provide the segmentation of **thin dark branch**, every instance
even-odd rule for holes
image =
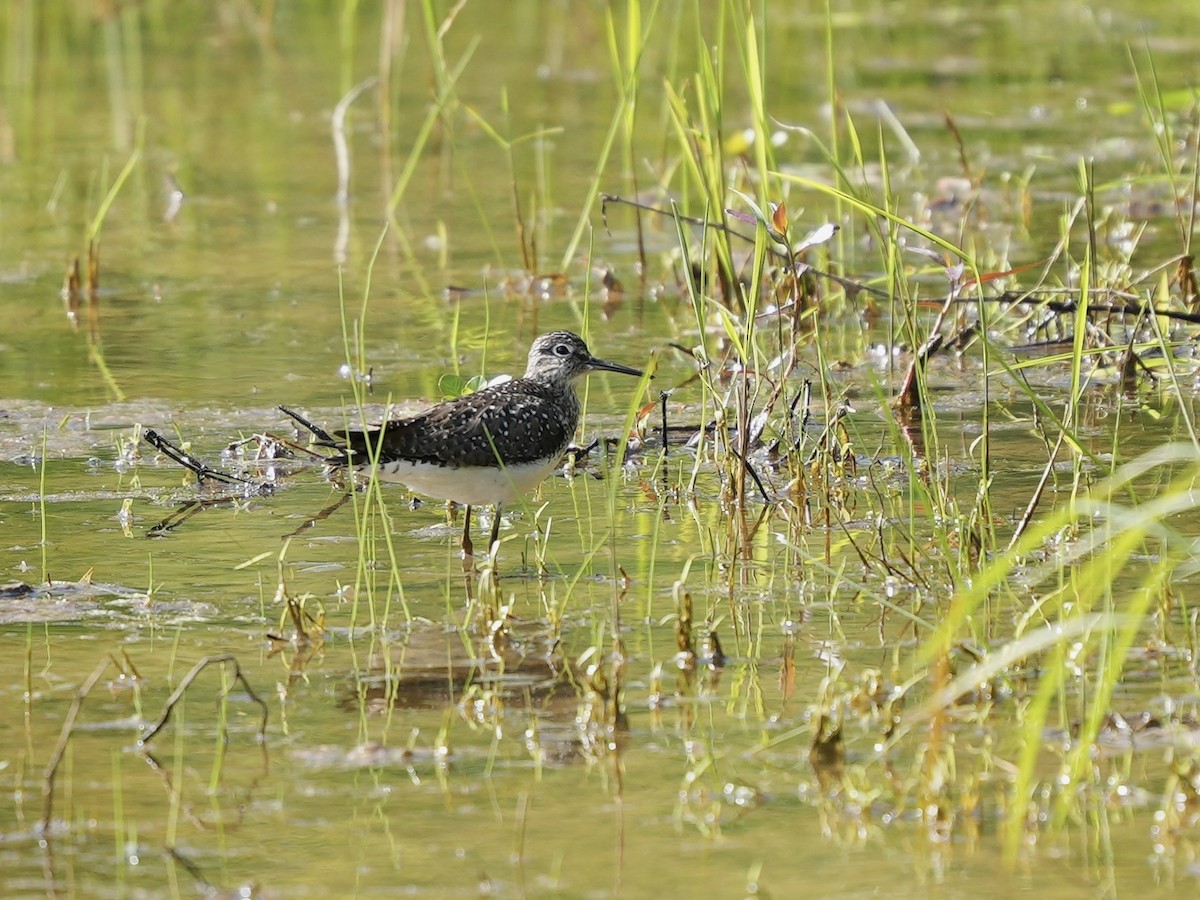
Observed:
[[[749,460],[730,447],[729,451],[742,463],[745,470],[751,477],[755,483],[762,497],[764,503],[770,504],[772,502],[759,476],[751,464]]]
[[[681,214],[673,210],[665,209],[607,193],[600,193],[602,215],[606,215],[605,210],[608,203],[626,205],[639,210],[650,212],[703,228],[720,231],[751,245],[755,244],[755,236],[746,234],[721,223]],[[771,256],[790,268],[796,269],[798,274],[810,272],[816,276],[830,280],[853,292],[865,292],[881,298],[890,296],[887,291],[828,272],[817,269],[806,263],[797,262],[789,251],[781,249],[777,246],[767,245],[766,252]]]
[[[755,236],[744,233],[718,222],[714,222],[611,194],[601,192],[602,213],[608,203],[618,204],[672,218],[691,225],[722,232],[750,244],[754,244]],[[1074,300],[1049,300],[1044,293],[1034,294],[1027,291],[1009,291],[994,297],[967,296],[954,298],[956,303],[974,303],[980,301],[1013,305],[1018,304],[1040,305],[1053,312],[1062,314],[1073,313],[1079,304]],[[1116,313],[1134,315],[1151,314],[1190,324],[1200,324],[1200,313],[1158,308],[1151,305],[1130,300],[1123,303],[1089,303],[1089,309],[1101,313]],[[799,274],[810,272],[819,277],[833,281],[850,291],[862,291],[881,298],[889,297],[887,291],[795,261],[789,252],[776,246],[767,246],[767,254],[798,270]]]
[[[662,450],[664,457],[667,453],[669,448],[669,433],[667,412],[668,406],[668,400],[672,391],[663,391],[661,394],[662,438]]]
[[[1129,300],[1122,303],[1089,303],[1088,308],[1092,312],[1141,316],[1151,315],[1165,317],[1172,320],[1192,324],[1200,324],[1200,313],[1158,308],[1152,305]],[[1078,308],[1078,300],[1051,300],[1044,294],[1033,294],[1022,291],[1009,291],[993,297],[975,298],[956,298],[955,302],[960,303],[976,302],[980,299],[986,302],[1010,305],[1024,304],[1041,306],[1047,310],[1059,314],[1073,314]]]
[[[153,430],[147,430],[144,435],[144,440],[161,453],[195,474],[200,482],[209,479],[229,484],[244,484],[258,486],[253,481],[233,475],[212,467],[196,459],[178,447],[174,445]]]
[[[564,453],[564,455],[572,458],[576,461],[586,458],[594,450],[600,445],[600,440],[598,437],[585,447],[581,447],[574,445],[568,447]]]

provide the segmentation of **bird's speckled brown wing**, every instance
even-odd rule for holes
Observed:
[[[498,453],[506,465],[518,465],[538,461],[563,452],[572,438],[578,415],[578,402],[573,392],[564,392],[538,382],[514,380],[436,406],[414,417],[389,421],[383,428],[380,463],[401,459],[446,466],[496,466]],[[380,430],[340,432],[359,462],[366,462],[368,442],[374,447],[380,440]]]

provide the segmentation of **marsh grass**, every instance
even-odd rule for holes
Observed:
[[[1009,858],[1038,828],[1027,804],[1052,782],[1050,827],[1067,828],[1096,778],[1089,757],[1107,721],[1131,649],[1166,607],[1174,574],[1191,552],[1191,543],[1164,523],[1193,509],[1196,441],[1127,462],[1116,443],[1104,457],[1088,449],[1085,405],[1096,392],[1097,363],[1125,352],[1123,386],[1136,391],[1147,352],[1158,351],[1169,389],[1181,390],[1170,320],[1152,314],[1138,318],[1126,338],[1107,336],[1107,328],[1129,324],[1106,313],[1113,291],[1126,289],[1133,273],[1105,253],[1097,237],[1101,214],[1090,164],[1079,163],[1079,202],[1067,210],[1053,258],[1064,264],[1068,303],[1059,317],[1071,345],[1065,354],[1015,364],[1005,344],[1039,314],[1045,320],[1048,265],[1021,305],[994,308],[985,284],[1017,283],[1018,271],[989,272],[975,260],[979,252],[1002,265],[990,248],[962,249],[975,239],[965,218],[959,244],[904,213],[891,178],[886,141],[879,134],[874,180],[861,134],[844,108],[830,67],[828,91],[834,114],[828,145],[799,128],[827,162],[829,181],[779,170],[772,157],[760,27],[746,6],[724,3],[709,34],[697,19],[697,71],[680,83],[666,83],[666,102],[679,165],[661,190],[674,198],[679,281],[688,305],[701,391],[692,403],[716,428],[712,441],[701,428],[691,477],[673,487],[691,493],[707,462],[720,473],[730,525],[729,559],[751,561],[756,530],[784,517],[801,565],[810,566],[808,536],[825,530],[824,566],[834,565],[831,538],[848,527],[852,509],[894,519],[898,526],[850,540],[867,576],[857,596],[911,620],[917,642],[912,656],[898,651],[892,667],[900,682],[878,712],[881,726],[902,698],[911,709],[885,730],[888,760],[898,751],[913,761],[908,790],[931,832],[950,827],[978,790],[954,746],[963,694],[1026,667],[1043,673],[1016,713],[1019,739],[1002,751],[1011,755],[1012,776],[1001,814]],[[778,246],[796,246],[785,204],[790,188],[830,200],[842,235],[869,233],[896,343],[908,345],[910,362],[893,398],[886,383],[876,390],[892,444],[901,448],[906,484],[898,500],[862,492],[854,425],[824,346],[833,316],[850,312],[854,302],[845,282],[826,281],[814,303],[801,293],[802,256],[772,268]],[[1049,458],[1024,515],[1010,523],[999,517],[991,499],[990,388],[997,378],[1020,391],[1042,416]],[[971,479],[950,479],[928,367],[951,340],[977,346],[984,371],[982,431],[972,447]],[[1186,308],[1195,292],[1189,247],[1196,195],[1195,156],[1179,164],[1159,89],[1153,78],[1138,85],[1173,194],[1185,197],[1179,277],[1141,292],[1144,308]],[[750,155],[739,161],[725,155],[728,98],[733,80],[744,93],[754,138]],[[764,434],[790,438],[788,495],[749,487],[766,463]],[[835,670],[818,705],[820,722],[839,723],[857,691]],[[932,320],[925,310],[923,272],[908,262],[915,254],[943,272],[947,289]],[[1059,364],[1070,374],[1065,401],[1047,401],[1027,378]],[[1052,776],[1045,768],[1046,734],[1067,727],[1072,734]],[[903,583],[919,600],[913,607],[873,598],[883,583]],[[678,653],[691,659],[690,615],[677,593]],[[811,371],[812,392],[788,404],[785,385],[797,370]],[[1053,588],[1006,626],[1023,590],[1045,581]],[[1052,505],[1045,490],[1062,458],[1070,459],[1069,477]],[[823,415],[827,422],[815,442],[804,426],[797,438],[794,411],[803,398],[803,425]],[[731,218],[756,225],[750,249],[736,244]],[[815,753],[843,729],[837,724],[811,732]],[[831,261],[849,248],[840,238],[818,248]],[[1009,713],[981,712],[984,728],[1001,728]],[[1161,473],[1150,495],[1134,486],[1146,473]],[[965,172],[978,182],[951,119]],[[781,292],[795,312],[784,316],[773,305]],[[883,777],[884,770],[868,764],[856,777]],[[1151,559],[1130,582],[1135,555]],[[613,62],[631,92],[638,80]],[[865,785],[842,784],[846,796],[859,796]],[[833,29],[827,28],[827,55],[834,56]],[[843,582],[844,562],[830,577]]]
[[[1183,142],[1151,61],[1135,65],[1142,108],[1177,212],[1180,258],[1141,272],[1104,235],[1126,225],[1085,159],[1060,216],[1058,242],[1043,263],[1010,262],[973,219],[996,186],[970,159],[952,118],[946,121],[973,198],[936,223],[911,197],[912,157],[896,129],[864,128],[841,102],[832,8],[824,21],[829,134],[779,122],[770,88],[773,46],[765,6],[725,2],[604,8],[603,31],[617,101],[560,261],[569,309],[598,348],[605,346],[590,261],[599,255],[589,216],[600,190],[617,178],[638,204],[653,190],[662,222],[633,211],[639,282],[663,272],[661,298],[679,355],[695,372],[669,405],[697,427],[686,446],[644,424],[646,381],[629,390],[616,446],[603,450],[603,490],[572,490],[576,521],[568,525],[535,499],[524,506],[525,564],[538,586],[528,610],[506,580],[520,541],[507,534],[472,570],[447,573],[442,621],[468,659],[510,635],[523,617],[544,619],[548,641],[570,648],[563,676],[577,696],[576,744],[619,799],[626,707],[639,703],[653,733],[681,737],[676,824],[712,838],[767,796],[771,753],[808,762],[826,838],[853,844],[874,831],[914,823],[937,846],[998,827],[1010,862],[1105,815],[1106,770],[1099,747],[1119,716],[1129,663],[1143,649],[1197,651],[1186,580],[1193,572],[1197,435],[1187,402],[1193,322],[1166,314],[1190,311],[1196,300],[1191,244],[1197,196],[1196,127]],[[263,588],[259,605],[295,635],[287,678],[301,680],[318,654],[322,626],[348,601],[345,643],[353,675],[359,743],[427,745],[447,795],[458,728],[488,743],[482,777],[495,779],[522,699],[481,679],[458,686],[435,731],[403,726],[397,711],[403,644],[432,606],[411,604],[393,515],[378,481],[349,482],[356,546],[352,578],[330,602],[296,589],[287,544],[250,560],[276,558],[276,608]],[[511,185],[514,240],[499,236],[475,194],[478,236],[498,261],[515,260],[529,286],[558,248],[552,213],[558,182],[546,143],[556,123],[513,134],[507,93],[494,122],[457,96],[478,42],[454,58],[445,48],[459,5],[443,20],[431,1],[419,8],[433,92],[382,202],[383,219],[356,309],[338,281],[348,391],[345,427],[366,427],[377,417],[368,340],[377,267],[388,240],[416,258],[399,213],[423,161],[441,152],[445,178],[468,122],[485,132]],[[1028,406],[1046,455],[1015,511],[996,502],[994,442],[1001,390]],[[1188,439],[1130,460],[1115,429],[1100,450],[1092,436],[1098,408],[1124,411],[1147,392],[1175,398]],[[177,846],[186,771],[211,754],[206,787],[213,791],[225,773],[231,677],[224,669],[209,754],[189,749],[176,728],[167,847]],[[947,440],[938,380],[958,366],[981,377],[978,429],[961,454]],[[766,723],[762,663],[778,656],[783,712],[749,748],[721,745],[711,706],[721,704],[740,722]],[[465,341],[459,308],[441,318],[454,369],[441,383],[450,394],[469,389],[487,370],[493,299],[485,289],[479,374],[457,371]],[[1162,797],[1171,828],[1186,820],[1176,799],[1195,791],[1195,752],[1177,749]],[[843,361],[869,358],[867,320],[886,319],[887,363],[856,379]],[[773,140],[777,128],[804,142],[820,164],[799,174],[776,161]],[[852,651],[851,615],[877,622],[882,648],[870,663]],[[809,641],[827,668],[812,693],[797,694],[796,663]],[[665,27],[672,47],[660,100],[644,59]],[[118,782],[113,793],[115,855],[138,838]],[[698,545],[667,562],[668,512],[678,511]],[[142,151],[137,147],[91,220],[88,248]],[[540,780],[548,751],[539,717],[530,716],[525,740]],[[396,35],[381,34],[380,107],[387,110]],[[39,472],[43,578],[49,579],[44,437]],[[1035,172],[1027,170],[1010,187],[1012,209],[1024,216]],[[525,860],[527,803],[521,801],[516,856]],[[645,542],[621,539],[634,506]],[[630,634],[645,635],[644,658],[630,660]],[[26,630],[26,685],[32,681],[33,628]],[[120,389],[98,354],[96,366],[116,397]],[[510,316],[540,315],[526,296]],[[661,122],[648,155],[645,120]],[[745,121],[752,139],[743,147],[731,139]],[[346,4],[346,57],[356,5]],[[723,675],[723,639],[737,665]],[[1030,359],[1013,351],[1027,344],[1044,352]],[[98,248],[87,278],[99,286]],[[382,679],[382,713],[369,692]],[[347,59],[343,88],[356,82]]]

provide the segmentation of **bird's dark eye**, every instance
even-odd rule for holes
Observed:
[[[565,358],[572,354],[572,348],[569,344],[563,343],[554,345],[553,352],[556,356]]]

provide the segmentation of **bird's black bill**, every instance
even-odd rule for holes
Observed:
[[[642,370],[592,357],[588,363],[588,369],[591,371],[609,371],[639,377],[645,375]]]

